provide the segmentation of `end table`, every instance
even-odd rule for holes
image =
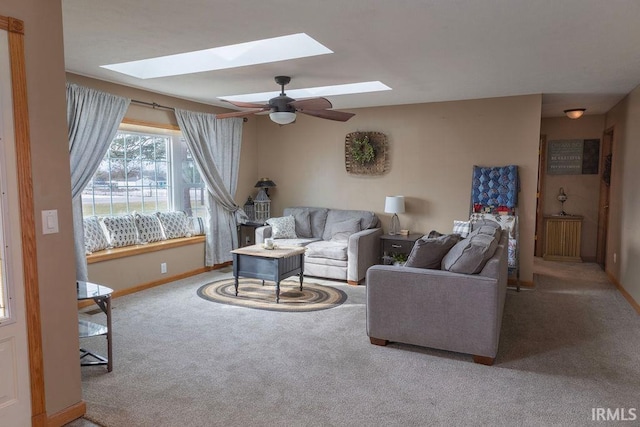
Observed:
[[[413,233],[405,236],[398,234],[393,235],[387,234],[380,236],[381,242],[381,263],[385,265],[385,257],[389,256],[392,254],[403,254],[408,256],[413,248],[415,242],[423,236],[423,234],[417,233]]]

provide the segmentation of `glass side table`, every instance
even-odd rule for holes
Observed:
[[[102,356],[82,348],[80,348],[80,354],[81,366],[107,365],[107,372],[111,372],[113,367],[112,350],[111,300],[112,289],[102,285],[84,281],[77,281],[77,301],[92,299],[106,315],[107,326],[84,320],[79,320],[79,337],[83,338],[102,335],[105,335],[107,340],[107,357]]]

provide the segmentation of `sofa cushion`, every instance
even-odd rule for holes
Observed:
[[[85,250],[87,254],[89,254],[96,251],[103,250],[109,247],[109,242],[106,236],[103,228],[97,216],[91,216],[83,219],[84,236]]]
[[[137,212],[132,215],[134,215],[135,222],[138,233],[138,242],[143,244],[160,241],[165,239],[160,221],[156,214],[142,214]]]
[[[356,232],[360,231],[360,219],[356,218],[350,219],[332,224],[331,233],[331,241],[336,242],[348,242],[350,236]]]
[[[330,209],[327,214],[327,217],[323,235],[322,236],[322,240],[331,240],[332,236],[332,230],[333,224],[356,218],[360,223],[360,227],[358,231],[375,227],[378,223],[378,218],[374,213],[369,211],[351,210]]]
[[[295,232],[298,238],[311,238],[312,234],[309,209],[307,208],[291,208],[287,210],[287,215],[293,215],[295,222]]]
[[[307,245],[307,249],[305,253],[306,257],[325,258],[339,260],[347,260],[347,242],[321,241],[317,241]]]
[[[443,258],[449,251],[460,239],[459,234],[450,234],[432,238],[424,237],[416,241],[411,251],[405,264],[406,267],[411,267],[431,269],[440,269],[441,263]]]
[[[191,227],[189,224],[189,220],[184,211],[175,211],[171,212],[156,212],[162,226],[165,238],[170,239],[185,237],[191,237]]]
[[[476,231],[477,229],[477,234],[483,234],[488,235],[493,237],[498,241],[500,240],[501,234],[502,231],[500,226],[495,227],[490,225],[484,225],[480,227],[473,230]]]
[[[471,237],[463,239],[453,246],[449,252],[444,257],[441,264],[442,270],[465,274],[475,274],[480,272],[489,258],[493,256],[498,245],[498,240],[489,235],[483,234],[473,234]]]
[[[277,245],[281,247],[284,246],[304,246],[309,245],[307,244],[320,240],[316,238],[295,238],[293,239],[277,239],[276,244]]]
[[[322,238],[324,230],[327,217],[328,209],[324,208],[310,207],[292,207],[288,208],[285,208],[283,214],[286,215],[291,215],[295,210],[300,209],[304,209],[308,210],[311,229],[311,237],[316,238]]]
[[[127,214],[127,215],[108,217],[103,218],[103,222],[107,231],[107,234],[109,238],[110,246],[115,248],[133,245],[137,244],[137,230],[134,219],[132,215]]]
[[[265,222],[272,227],[272,238],[277,239],[296,239],[297,237],[295,229],[295,218],[291,215],[287,215],[289,216],[270,218]]]

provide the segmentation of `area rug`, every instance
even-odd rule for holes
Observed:
[[[219,303],[263,310],[290,312],[304,312],[322,310],[339,306],[346,301],[347,296],[342,290],[306,281],[303,282],[303,288],[300,292],[298,278],[288,279],[280,282],[280,301],[276,304],[275,289],[275,283],[267,281],[263,286],[261,279],[239,278],[238,296],[235,296],[234,278],[220,280],[202,286],[198,289],[197,293],[201,298]]]

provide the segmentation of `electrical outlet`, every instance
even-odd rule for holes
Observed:
[[[165,263],[161,263],[161,274],[166,274],[167,272],[167,264]]]
[[[614,264],[617,263],[617,253],[614,253],[613,256],[613,260]]]

